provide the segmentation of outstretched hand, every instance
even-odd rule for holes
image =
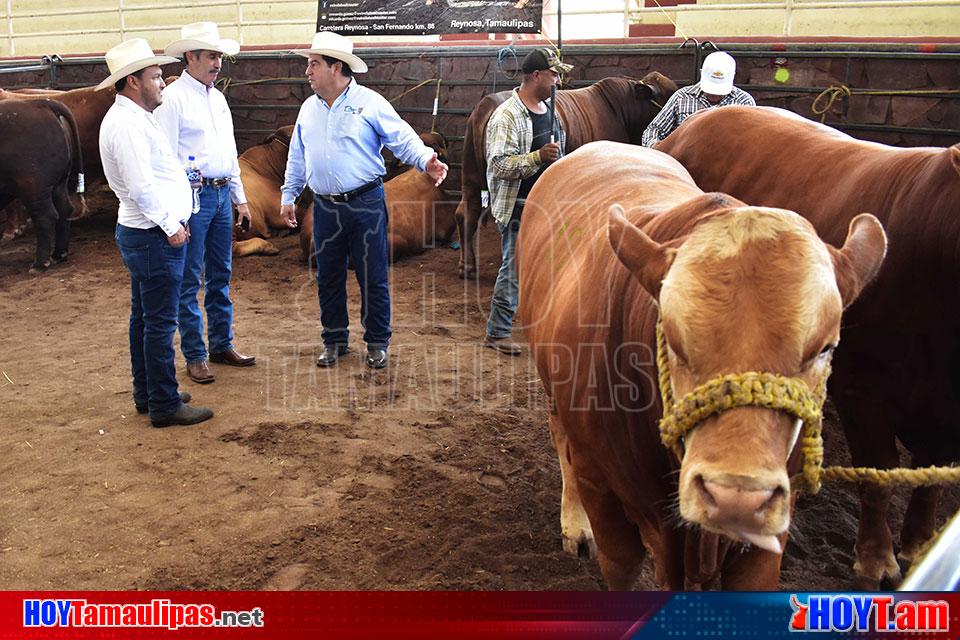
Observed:
[[[448,168],[446,164],[439,160],[437,153],[434,153],[429,161],[425,164],[425,171],[429,176],[435,180],[435,186],[439,186],[447,176]]]

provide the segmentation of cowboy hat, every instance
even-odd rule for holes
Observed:
[[[165,54],[173,56],[182,56],[186,51],[203,50],[215,51],[227,55],[236,55],[240,49],[239,43],[231,39],[221,39],[215,22],[195,22],[181,27],[181,39],[169,44],[165,49]]]
[[[302,56],[319,55],[331,57],[346,63],[354,73],[363,73],[368,70],[367,65],[358,57],[353,54],[353,43],[345,37],[332,31],[321,31],[314,34],[310,49],[293,50],[293,52]]]
[[[153,65],[161,65],[178,62],[177,58],[155,55],[146,40],[142,38],[133,38],[120,43],[106,52],[105,59],[110,75],[97,86],[95,90],[101,90],[113,85],[120,79]]]

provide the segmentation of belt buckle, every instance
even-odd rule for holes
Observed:
[[[335,203],[347,203],[350,198],[348,194],[344,193],[345,194],[332,194],[329,196],[331,201]]]

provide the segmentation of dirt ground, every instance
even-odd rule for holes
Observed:
[[[392,273],[395,331],[389,368],[373,374],[362,364],[360,332],[351,335],[353,352],[331,371],[314,367],[320,344],[318,310],[312,276],[300,261],[296,237],[280,239],[280,256],[238,258],[234,272],[235,325],[239,350],[258,356],[257,366],[242,370],[212,364],[218,381],[202,387],[187,380],[178,353],[178,376],[197,404],[214,408],[215,419],[194,427],[156,429],[135,413],[130,392],[127,329],[129,284],[113,241],[113,218],[103,214],[73,224],[70,262],[37,276],[27,274],[34,247],[33,235],[0,245],[0,548],[0,589],[381,589],[592,590],[604,587],[596,563],[563,554],[559,536],[559,469],[547,433],[545,400],[529,358],[509,359],[479,347],[499,253],[495,228],[481,230],[482,275],[478,288],[456,277],[457,252],[445,247],[397,264]],[[784,589],[829,590],[849,588],[858,505],[852,488],[829,486],[819,496],[802,498],[787,550],[781,584]],[[827,424],[828,462],[848,462],[841,437]],[[898,528],[906,494],[900,491],[891,520]],[[954,512],[960,501],[954,490],[940,513]],[[638,586],[653,589],[649,566]],[[351,302],[359,297],[351,277]]]

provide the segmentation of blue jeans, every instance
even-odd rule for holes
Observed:
[[[490,313],[488,319],[486,332],[489,337],[496,339],[511,337],[514,316],[517,308],[519,287],[515,263],[515,252],[516,242],[520,225],[520,210],[515,210],[511,218],[506,225],[497,223],[501,238],[502,262],[494,286]]]
[[[183,282],[180,293],[179,318],[182,354],[189,364],[206,360],[209,353],[204,343],[204,320],[198,302],[199,289],[203,284],[205,291],[204,307],[206,311],[209,352],[222,353],[233,348],[232,318],[233,310],[229,289],[232,265],[232,223],[233,219],[229,185],[219,188],[204,184],[199,196],[199,211],[189,219],[190,239],[187,245]]]
[[[381,185],[345,203],[334,203],[320,197],[314,197],[314,242],[317,266],[317,279],[323,341],[325,345],[346,345],[349,337],[349,323],[346,286],[348,260],[352,262],[361,293],[361,323],[365,330],[363,338],[369,347],[386,348],[391,337],[390,319],[390,294],[388,278],[387,219],[384,191]]]
[[[129,336],[135,405],[148,405],[151,418],[172,414],[179,410],[181,404],[175,372],[173,338],[177,325],[177,312],[186,250],[183,246],[175,248],[170,246],[164,232],[158,227],[144,230],[117,225],[115,237],[122,258],[131,275],[131,313],[129,327]]]

